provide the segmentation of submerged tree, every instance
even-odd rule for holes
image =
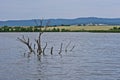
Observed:
[[[42,38],[43,33],[44,35],[44,30],[45,32],[50,22],[49,20],[46,24],[46,25],[43,29],[43,30],[39,32],[39,35],[37,39],[33,39],[36,41],[32,43],[34,44],[33,46],[31,41],[30,43],[30,38],[28,37],[29,38],[25,38],[23,34],[22,38],[20,38],[18,37],[17,39],[28,47],[29,51],[29,52],[28,56],[29,55],[32,53],[37,54],[38,58],[39,61],[41,58],[40,59],[41,55],[45,56],[43,55],[45,55],[45,51],[47,47],[47,41],[44,47],[43,49],[42,47],[41,43],[42,44],[41,40]],[[63,43],[61,43],[60,48],[58,54],[61,56],[63,45]],[[53,45],[50,49],[50,54],[53,55],[53,47],[54,49]],[[43,19],[40,20],[40,26],[38,27],[42,27],[43,23]],[[71,42],[69,42],[65,49],[66,53],[67,51],[67,49]],[[37,22],[38,21],[35,21],[36,25],[39,25]],[[75,46],[70,50],[72,51]],[[42,54],[42,53],[43,53],[44,54]]]

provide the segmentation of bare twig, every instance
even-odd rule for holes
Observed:
[[[70,50],[71,51],[75,48],[75,44]]]
[[[52,45],[50,54],[53,55],[53,47]]]
[[[70,41],[65,48],[65,52],[67,52],[67,49],[71,43],[71,41]]]
[[[34,44],[34,50],[36,48],[36,44]]]
[[[62,50],[63,43],[61,43],[61,45],[60,50],[58,54],[61,54]]]
[[[24,36],[23,34],[22,39],[18,37],[17,39],[21,42],[25,44],[25,46],[26,44],[29,49],[30,53],[34,52],[34,51],[31,46],[32,46],[32,42],[31,44],[29,38],[27,38],[27,41],[24,37]]]
[[[44,48],[43,49],[43,55],[45,55],[45,50],[47,46],[47,41],[46,44]]]

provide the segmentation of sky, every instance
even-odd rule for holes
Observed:
[[[109,18],[120,18],[120,0],[0,0],[0,20],[21,20],[26,19],[24,20],[31,19],[38,19],[42,18],[47,19],[53,18],[54,19],[61,18],[70,19],[82,17],[92,17]]]

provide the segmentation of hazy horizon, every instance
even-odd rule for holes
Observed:
[[[101,19],[99,18],[106,19],[120,19],[120,17],[116,18],[112,17],[114,18],[110,18],[100,17],[77,17],[75,18],[40,18],[28,19],[12,19],[4,20],[0,20],[1,21],[13,21],[26,20],[33,20],[37,19],[35,20],[40,19],[45,19],[43,20],[52,19],[71,19],[84,18],[96,18]]]
[[[71,19],[83,17],[90,17],[107,18],[120,18],[120,13],[119,9],[120,5],[120,0],[115,1],[111,0],[35,0],[37,1],[29,0],[18,0],[20,1],[14,0],[1,0],[0,2],[0,6],[1,10],[0,11],[1,15],[0,16],[0,20],[20,20],[37,19],[43,18],[46,19],[59,19],[57,18],[66,19]]]

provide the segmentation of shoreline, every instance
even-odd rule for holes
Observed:
[[[45,27],[47,28],[41,27],[33,27],[35,26],[31,27],[11,27],[3,26],[5,27],[0,27],[0,33],[3,32],[87,32],[102,33],[120,33],[120,26],[65,26],[51,27]]]

